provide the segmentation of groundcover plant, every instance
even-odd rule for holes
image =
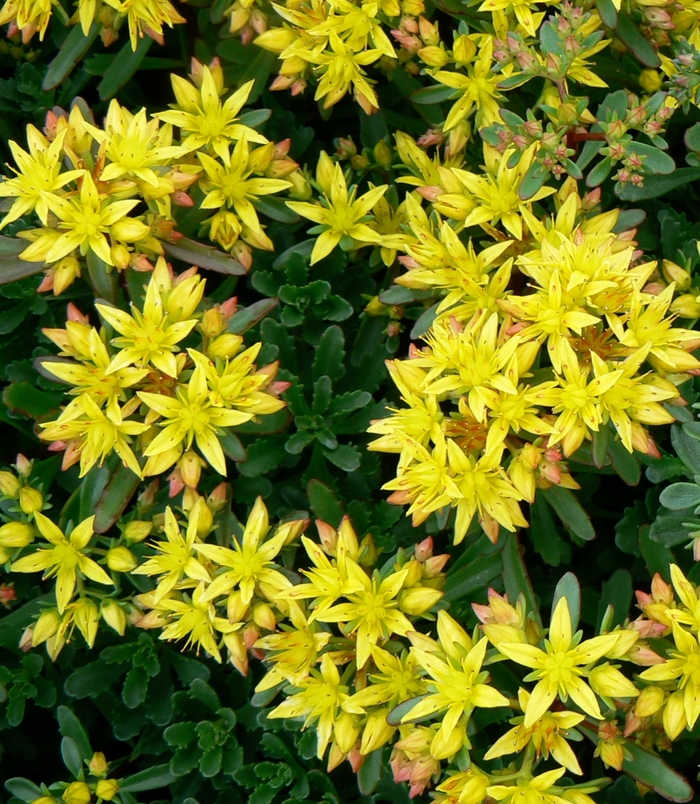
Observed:
[[[643,801],[693,799],[700,752],[700,345],[700,5],[692,0],[212,0],[6,0],[0,9],[0,145],[4,165],[0,185],[0,518],[0,768],[7,804],[302,804],[402,804],[639,804]]]

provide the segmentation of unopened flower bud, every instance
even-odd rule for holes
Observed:
[[[214,489],[207,499],[207,503],[211,510],[215,514],[222,510],[226,504],[229,492],[229,488],[228,483],[222,482]]]
[[[385,140],[381,140],[374,146],[373,153],[375,159],[380,166],[386,169],[390,169],[392,162],[392,150]]]
[[[125,270],[130,266],[132,255],[124,245],[120,243],[118,243],[111,248],[110,254],[112,262],[118,270]],[[56,285],[56,279],[54,276],[54,282]]]
[[[27,546],[33,541],[34,535],[34,529],[30,524],[17,521],[6,523],[6,524],[0,527],[0,546],[11,548],[19,548]]]
[[[32,647],[38,646],[54,635],[58,630],[61,624],[61,618],[57,609],[53,608],[44,611],[39,617],[34,625],[32,639]]]
[[[96,793],[98,797],[106,801],[111,801],[116,796],[119,791],[119,782],[115,779],[102,779],[96,783]]]
[[[657,70],[651,69],[642,70],[638,80],[640,85],[647,93],[652,94],[658,91],[662,85],[662,79],[661,75]]]
[[[423,569],[420,562],[414,559],[407,562],[402,568],[407,573],[403,584],[406,588],[411,587],[418,583],[423,578]]]
[[[27,478],[30,476],[32,470],[33,462],[20,453],[16,457],[15,466],[20,477]]]
[[[640,718],[652,716],[658,712],[663,705],[665,696],[664,692],[660,687],[650,686],[642,690],[635,704],[634,711],[634,715]]]
[[[153,524],[151,521],[139,520],[133,520],[124,526],[122,533],[124,539],[133,544],[141,542],[149,536],[153,529]]]
[[[116,631],[121,637],[124,634],[127,623],[127,615],[117,601],[111,598],[108,598],[102,601],[100,608],[100,614],[109,627]]]
[[[674,262],[670,260],[664,259],[662,263],[662,271],[665,279],[670,283],[675,281],[677,290],[683,292],[690,288],[692,281],[692,277],[689,272],[682,268]]]
[[[118,546],[111,549],[107,552],[106,561],[107,565],[110,570],[121,572],[130,572],[138,566],[138,560],[130,550],[124,546]]]
[[[418,51],[418,55],[422,61],[430,67],[441,68],[449,62],[449,58],[446,52],[438,46],[427,46],[422,48]]]
[[[29,515],[37,511],[41,511],[44,504],[44,498],[40,491],[28,486],[20,488],[19,495],[19,502],[22,512]]]
[[[64,791],[61,797],[66,804],[88,804],[91,798],[91,793],[88,785],[84,782],[72,782]]]
[[[207,355],[213,359],[220,358],[224,360],[231,359],[239,351],[242,341],[241,336],[230,333],[224,333],[210,342],[207,348]]]
[[[100,778],[106,775],[108,769],[108,765],[103,752],[95,752],[90,761],[88,768],[91,775]]]
[[[118,221],[110,227],[110,233],[115,240],[125,242],[134,242],[142,239],[150,233],[150,226],[137,219],[128,217]]]
[[[8,471],[0,471],[0,492],[5,498],[16,499],[18,498],[20,490],[20,483],[17,477],[12,473]]]
[[[234,590],[229,596],[227,600],[227,615],[230,622],[233,623],[241,622],[248,610],[249,604],[244,601],[240,590]]]
[[[674,299],[671,305],[671,311],[679,315],[684,318],[691,319],[700,318],[700,303],[696,294],[685,294]]]
[[[58,261],[53,267],[53,291],[55,296],[58,296],[74,282],[75,278],[80,276],[80,265],[77,259],[69,256]]]
[[[267,603],[262,602],[254,604],[252,613],[254,622],[260,627],[270,631],[274,631],[276,627],[276,619],[272,609]]]
[[[460,66],[469,64],[474,59],[477,49],[475,42],[466,35],[462,34],[455,40],[453,48],[453,55],[456,62]]]
[[[441,591],[428,587],[416,586],[402,592],[399,598],[399,608],[406,614],[417,616],[423,614],[439,601],[443,595]]]

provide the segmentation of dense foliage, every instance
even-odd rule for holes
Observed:
[[[0,14],[8,39],[0,43],[0,141],[6,165],[0,183],[0,371],[3,383],[0,488],[0,766],[9,804],[87,804],[171,801],[181,804],[360,804],[430,800],[445,804],[634,804],[654,796],[681,803],[693,798],[700,732],[700,564],[700,332],[700,8],[689,0],[369,0],[200,0],[174,5],[168,0],[6,0]]]

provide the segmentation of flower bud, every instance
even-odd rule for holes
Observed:
[[[29,515],[37,511],[41,511],[44,504],[44,498],[40,491],[28,486],[20,488],[19,495],[19,502],[22,512]]]
[[[142,239],[150,233],[150,227],[138,219],[126,217],[112,225],[110,228],[110,233],[115,240],[125,242],[134,242]]]
[[[214,338],[223,332],[226,327],[227,323],[223,314],[218,305],[205,311],[202,317],[200,328],[205,337]]]
[[[392,150],[385,140],[379,140],[372,151],[375,159],[380,166],[386,169],[391,167],[393,159],[393,154]]]
[[[188,450],[183,455],[178,462],[178,467],[180,471],[182,480],[185,485],[195,490],[199,483],[201,475],[201,468],[207,464],[192,450]]]
[[[244,602],[242,594],[239,590],[234,590],[229,596],[227,602],[227,615],[230,622],[235,623],[241,622],[248,609],[248,603]]]
[[[32,470],[33,462],[20,453],[16,457],[16,461],[15,466],[20,477],[27,478],[30,476]]]
[[[84,638],[90,648],[92,648],[96,639],[100,615],[98,608],[93,601],[88,598],[82,598],[74,604],[73,611],[74,621]]]
[[[88,804],[91,798],[91,793],[88,785],[84,782],[74,782],[69,784],[62,794],[62,800],[68,804]]]
[[[312,194],[312,189],[310,183],[301,171],[297,170],[287,176],[287,179],[292,185],[289,191],[290,198],[303,201],[308,200]]]
[[[387,708],[383,708],[369,715],[362,734],[361,746],[360,750],[362,755],[366,755],[386,744],[391,739],[397,727],[391,726],[387,723],[387,716],[390,710]]]
[[[0,492],[5,498],[14,499],[18,498],[20,490],[20,483],[17,477],[12,473],[8,471],[0,471]]]
[[[57,799],[51,796],[42,796],[32,801],[31,804],[58,804]]]
[[[682,318],[693,319],[700,317],[700,303],[695,294],[685,294],[674,299],[671,305],[671,312],[679,314]]]
[[[106,775],[108,769],[108,765],[103,752],[95,752],[89,764],[88,768],[91,775],[100,778]]]
[[[665,696],[664,692],[660,687],[650,686],[642,690],[636,702],[634,710],[634,715],[639,718],[652,716],[658,712],[663,705]]]
[[[96,793],[98,797],[106,801],[111,801],[116,796],[119,791],[119,782],[115,779],[104,779],[97,782],[96,787]]]
[[[117,269],[122,271],[130,266],[132,255],[124,245],[120,243],[118,243],[111,248],[110,254],[112,262]],[[56,278],[54,278],[54,284],[56,284]]]
[[[204,538],[211,530],[213,526],[213,516],[203,497],[199,497],[195,503],[190,514],[190,518],[196,517],[196,526],[197,534],[200,538]]]
[[[658,91],[662,85],[662,79],[661,75],[657,70],[651,69],[643,69],[638,79],[640,85],[647,93],[652,94]]]
[[[228,484],[224,482],[222,482],[213,490],[207,499],[208,506],[215,515],[225,507],[228,497],[230,488]]]
[[[18,521],[14,521],[6,524],[0,527],[0,546],[12,548],[19,548],[27,546],[33,541],[35,533],[33,528],[30,524]]]
[[[443,597],[443,592],[429,587],[416,586],[402,592],[399,598],[399,609],[406,614],[416,616],[422,614],[428,610]]]
[[[151,521],[137,520],[133,520],[124,526],[122,533],[124,539],[133,544],[141,542],[149,536],[153,529],[153,524]]]
[[[415,586],[423,577],[423,570],[420,562],[414,559],[409,561],[401,568],[407,572],[403,585],[403,586],[407,588]]]
[[[213,359],[220,358],[226,360],[232,358],[239,351],[242,341],[241,336],[230,333],[224,333],[210,342],[207,349],[207,355]]]
[[[662,271],[665,279],[670,283],[675,281],[677,290],[683,292],[690,288],[692,281],[692,277],[690,273],[671,260],[664,259],[662,262]]]
[[[431,67],[441,68],[449,62],[449,58],[446,52],[438,46],[427,46],[422,48],[418,51],[418,55],[424,63]]]
[[[130,550],[124,546],[118,546],[111,549],[107,552],[106,561],[107,565],[110,570],[121,572],[130,572],[138,566],[138,560]]]
[[[458,65],[467,65],[473,60],[477,50],[476,43],[465,34],[456,38],[453,47],[453,56]]]
[[[274,631],[276,627],[276,619],[273,610],[267,603],[262,602],[254,604],[252,613],[254,622],[260,627],[270,631]]]
[[[124,634],[127,623],[127,616],[123,609],[115,599],[108,598],[102,601],[100,608],[100,614],[109,627],[116,631],[121,637]]]
[[[80,264],[76,258],[68,256],[58,261],[53,267],[53,291],[55,296],[58,296],[74,282],[75,278],[80,276]]]
[[[32,647],[36,647],[57,633],[62,621],[57,609],[53,608],[44,611],[37,620],[34,626],[32,637]]]

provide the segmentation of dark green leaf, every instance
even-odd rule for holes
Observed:
[[[669,568],[672,563],[675,563],[673,554],[669,549],[658,543],[651,540],[650,535],[650,525],[642,525],[639,529],[639,545],[641,553],[647,565],[650,575],[657,573],[661,574],[667,581],[670,579]]]
[[[246,275],[246,268],[232,257],[212,247],[201,244],[188,238],[181,238],[175,243],[170,243],[166,241],[162,241],[163,248],[168,255],[189,265],[229,275]]]
[[[6,789],[14,796],[26,802],[31,802],[42,797],[44,795],[41,789],[28,779],[17,777],[8,779],[5,783]]]
[[[315,516],[336,528],[339,524],[344,512],[342,504],[338,500],[332,490],[324,483],[317,479],[313,479],[308,482],[307,491],[311,509]]]
[[[548,489],[542,490],[543,495],[559,517],[566,528],[578,537],[587,541],[595,538],[595,532],[591,523],[590,518],[571,491],[560,486],[553,486]]]
[[[608,452],[612,460],[612,467],[621,479],[628,485],[635,486],[639,483],[641,476],[641,467],[635,455],[627,450],[620,440],[616,439],[611,439],[608,445]]]
[[[73,776],[77,778],[80,776],[83,766],[83,762],[77,744],[69,737],[63,737],[61,744],[61,753],[64,764]]]
[[[689,150],[700,153],[700,123],[696,123],[686,131],[684,137],[684,141]]]
[[[676,511],[691,508],[700,504],[700,488],[696,483],[678,482],[666,488],[661,492],[660,499],[661,504],[667,508]]]
[[[99,95],[102,100],[107,100],[111,98],[129,81],[139,68],[154,40],[149,36],[145,36],[138,41],[137,49],[133,52],[131,42],[126,42],[111,64],[107,69],[102,80],[98,86]]]
[[[93,753],[87,733],[74,713],[66,706],[61,705],[56,711],[60,732],[62,736],[71,738],[78,750],[83,760],[91,760]]]
[[[0,285],[8,284],[39,273],[43,271],[44,267],[43,263],[29,262],[18,257],[0,257]],[[24,249],[26,246],[26,241],[21,241]]]
[[[374,792],[381,777],[383,765],[382,762],[382,750],[378,749],[365,756],[364,761],[358,773],[358,786],[360,791],[363,796],[371,796]]]
[[[264,318],[277,306],[278,301],[275,297],[258,301],[245,308],[238,310],[231,319],[227,330],[232,333],[241,335]]]
[[[94,509],[95,516],[94,529],[96,533],[106,533],[117,521],[129,503],[137,489],[140,482],[139,477],[130,469],[119,462],[116,468],[112,473]]]
[[[613,0],[596,0],[596,5],[601,19],[604,25],[612,29],[616,27],[618,20],[617,11],[613,2]]]
[[[556,609],[557,604],[561,598],[566,598],[570,614],[573,633],[577,630],[579,622],[581,609],[581,590],[579,582],[576,576],[571,572],[567,572],[559,581],[555,587],[552,605],[552,612]]]
[[[324,449],[323,453],[328,461],[332,463],[344,472],[353,472],[359,468],[361,460],[361,456],[357,447],[353,445],[340,445],[334,449]]]
[[[172,773],[168,764],[154,766],[134,775],[126,777],[120,784],[120,793],[132,793],[163,788],[175,782],[178,777]]]
[[[64,41],[58,54],[49,65],[41,87],[45,91],[49,91],[55,88],[65,80],[82,58],[99,34],[102,28],[101,24],[94,22],[86,38],[83,33],[80,25],[74,26]]]
[[[629,183],[620,186],[618,194],[622,200],[635,202],[655,198],[666,194],[696,180],[700,179],[700,168],[677,168],[673,173],[667,176],[646,176],[642,186],[636,186]]]
[[[444,588],[444,600],[453,601],[471,594],[479,589],[486,589],[491,582],[500,575],[503,570],[501,556],[497,551],[488,555],[482,556],[453,572],[448,573]]]
[[[504,587],[510,601],[515,602],[522,593],[526,603],[527,611],[533,614],[539,626],[543,627],[536,598],[532,586],[521,552],[516,533],[507,533],[503,538],[502,553]]]
[[[431,105],[440,103],[449,100],[455,92],[456,89],[441,85],[422,88],[415,91],[410,94],[410,99],[412,103],[419,105]]]
[[[657,53],[650,42],[645,38],[627,14],[620,12],[618,14],[618,23],[615,29],[615,33],[640,62],[647,67],[653,68],[657,68],[661,66],[661,61]]]
[[[612,162],[609,157],[605,157],[589,172],[586,178],[586,187],[598,187],[607,177],[612,169]]]
[[[66,401],[63,392],[42,391],[29,383],[23,382],[12,382],[3,390],[2,399],[5,406],[14,413],[18,413],[31,418],[38,418],[58,409],[62,402]]]
[[[658,513],[649,532],[649,537],[652,541],[670,548],[689,541],[690,528],[683,524],[693,520],[693,508],[681,510],[670,510],[663,507]]]
[[[341,378],[344,372],[345,342],[342,329],[336,325],[332,325],[325,330],[316,349],[312,370],[314,381],[325,375],[334,381]]]
[[[675,802],[685,802],[690,800],[694,794],[692,788],[686,779],[657,755],[628,740],[625,744],[625,752],[631,754],[631,759],[624,759],[622,767],[623,771],[636,780],[668,800]]]
[[[598,607],[598,625],[600,625],[603,616],[608,606],[612,606],[614,613],[611,626],[621,625],[628,616],[633,597],[633,584],[632,577],[626,569],[618,569],[612,575],[608,581],[603,584],[602,592]]]

